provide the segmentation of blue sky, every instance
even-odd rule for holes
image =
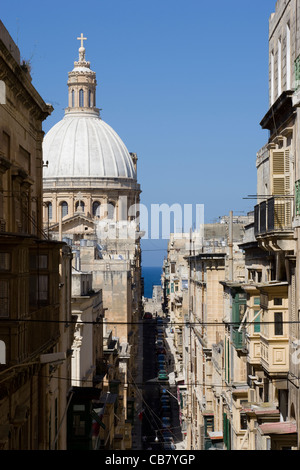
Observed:
[[[253,209],[255,201],[244,198],[256,193],[256,152],[266,143],[268,136],[258,125],[268,109],[268,23],[270,14],[275,10],[275,0],[217,0],[210,2],[198,0],[92,0],[67,2],[54,0],[50,2],[10,0],[1,5],[0,18],[19,48],[23,59],[31,61],[33,83],[44,100],[53,104],[55,111],[44,123],[45,133],[62,118],[67,104],[67,75],[78,56],[79,43],[76,39],[82,32],[85,36],[86,57],[97,74],[97,103],[103,120],[112,126],[122,139],[130,152],[136,152],[138,156],[138,178],[142,188],[142,204],[150,209],[151,204],[204,204],[205,222],[212,222],[233,210],[235,215],[244,214]],[[144,242],[143,262],[147,265],[161,265],[164,254],[165,241],[149,240]]]

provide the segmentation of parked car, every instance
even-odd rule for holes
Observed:
[[[166,410],[164,411],[169,411],[171,410],[170,401],[171,400],[167,401],[162,400],[160,406],[161,411]]]
[[[157,348],[157,354],[161,354],[166,355],[166,351],[165,348],[161,347],[162,348]]]
[[[156,320],[157,324],[162,325],[163,323],[163,318],[158,316]]]
[[[167,442],[174,442],[173,435],[170,430],[165,429],[163,430],[162,431],[162,436],[164,441]]]
[[[161,407],[166,406],[170,406],[170,399],[167,397],[162,398],[160,399],[160,403]]]
[[[158,362],[161,361],[165,361],[166,359],[165,354],[159,353],[157,356],[157,360]]]
[[[161,411],[161,417],[167,417],[171,419],[171,411],[169,411],[163,410],[165,411]]]
[[[163,442],[163,450],[167,451],[171,451],[176,449],[176,445],[172,442]]]
[[[170,428],[171,424],[171,421],[169,417],[163,417],[161,419],[163,429],[164,428],[168,428],[166,429]]]
[[[164,343],[163,339],[157,339],[156,342],[156,346],[157,348],[164,347]]]
[[[144,316],[142,317],[145,319],[152,319],[152,314],[149,312],[145,312]]]
[[[158,380],[161,381],[168,381],[168,375],[166,371],[159,371],[158,374]]]

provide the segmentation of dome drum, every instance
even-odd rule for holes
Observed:
[[[102,216],[105,205],[111,202],[116,209],[115,216],[124,220],[131,220],[125,208],[135,207],[139,200],[141,191],[137,179],[137,156],[133,153],[129,153],[124,143],[115,131],[101,119],[99,111],[96,107],[96,74],[90,70],[90,63],[85,61],[85,49],[81,47],[79,61],[74,63],[74,69],[69,73],[68,88],[68,106],[65,110],[65,115],[58,123],[51,128],[44,138],[43,145],[43,156],[48,165],[43,168],[44,210],[44,220],[56,224],[62,219],[77,217],[80,212],[86,217],[93,219],[99,218],[100,207]],[[81,193],[81,204],[77,200],[77,195]],[[95,203],[99,203],[99,207],[95,213]]]

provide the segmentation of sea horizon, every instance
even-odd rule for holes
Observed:
[[[154,285],[158,285],[161,286],[161,281],[162,267],[160,266],[142,266],[142,275],[144,279],[144,297],[148,298],[152,298],[152,294],[153,288]]]

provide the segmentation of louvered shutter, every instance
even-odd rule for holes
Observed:
[[[275,197],[274,210],[274,222],[275,228],[283,228],[291,225],[291,199],[277,197],[290,195],[290,153],[289,149],[283,150],[272,150],[272,193]]]

